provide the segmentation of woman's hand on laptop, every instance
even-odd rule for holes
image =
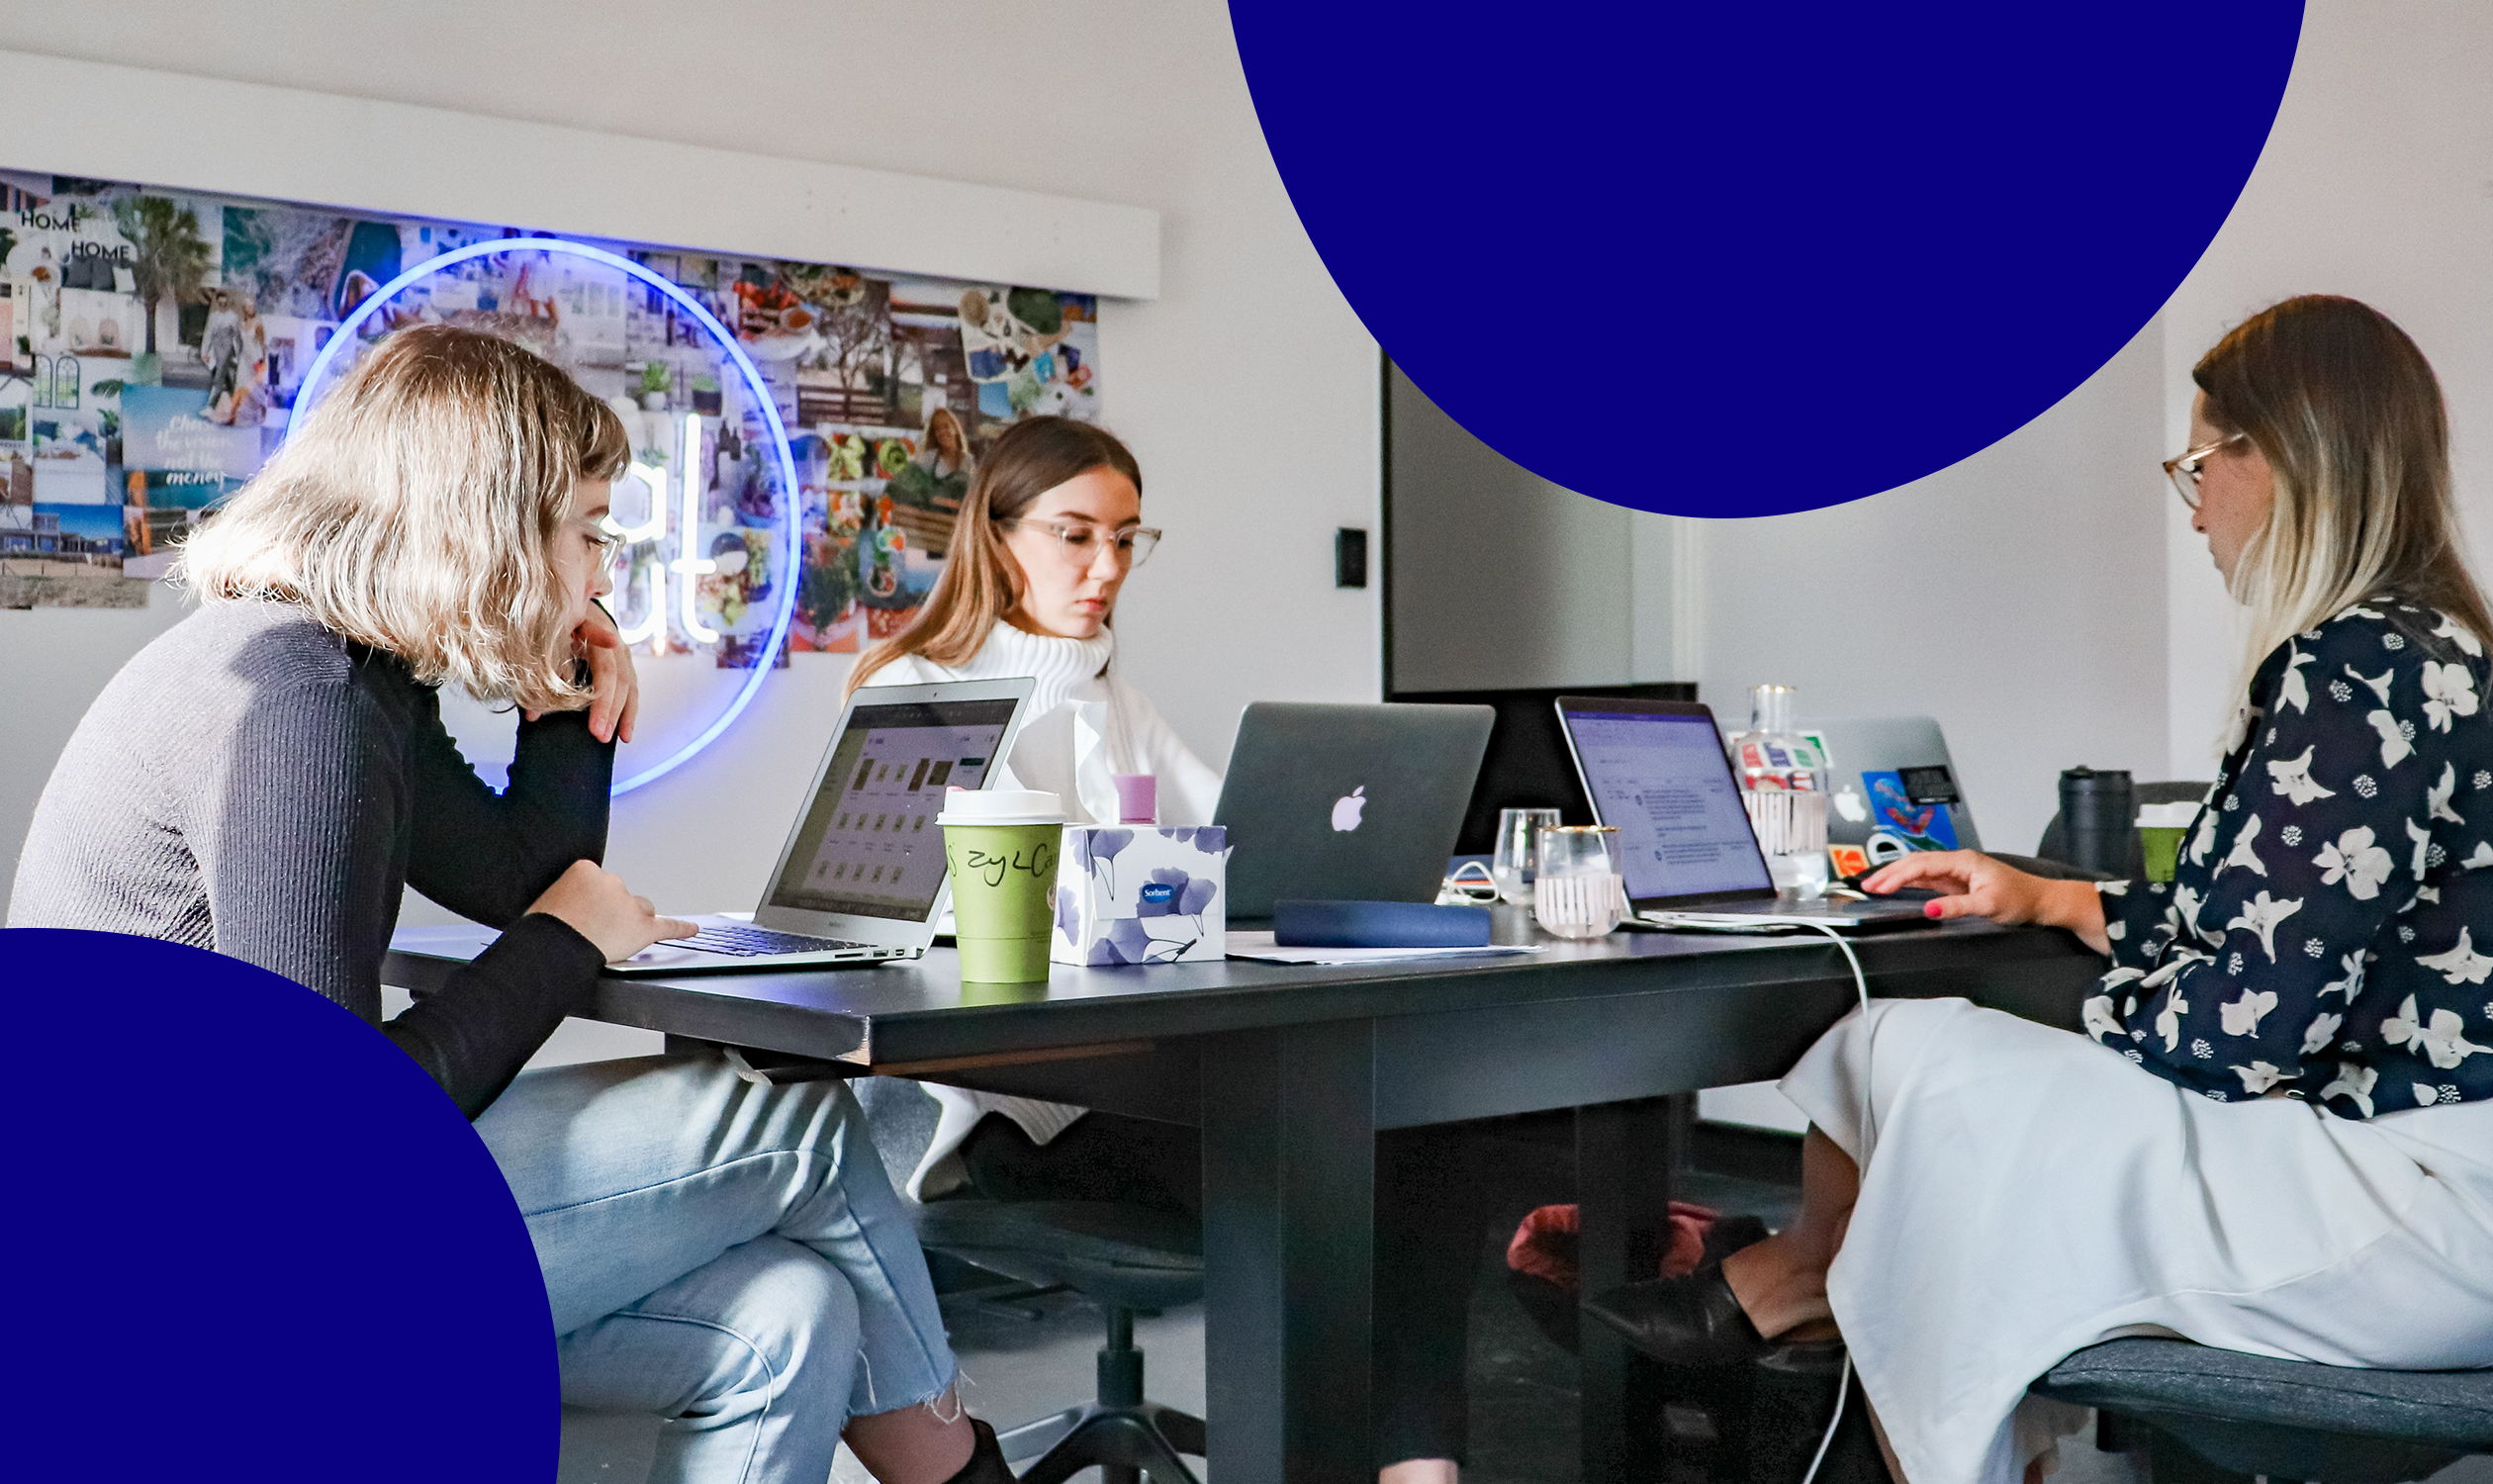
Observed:
[[[1977,915],[2004,925],[2033,923],[2070,929],[2098,953],[2110,952],[2101,899],[2090,882],[2050,881],[2015,870],[1978,851],[1915,852],[1875,872],[1862,881],[1865,889],[1878,895],[1916,885],[1943,893],[1925,903],[1925,914],[1938,921]]]
[[[699,929],[694,923],[656,915],[650,900],[632,894],[621,878],[585,859],[574,863],[529,908],[530,912],[547,914],[567,924],[597,948],[608,963],[621,961],[662,940],[692,937]]]

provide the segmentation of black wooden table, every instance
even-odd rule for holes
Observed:
[[[1622,933],[1585,945],[1540,938],[1539,954],[1319,967],[1237,961],[1098,971],[1057,967],[1045,984],[965,985],[948,949],[909,964],[843,971],[600,979],[593,1017],[690,1038],[847,1064],[858,1069],[1070,1103],[1200,1128],[1204,1155],[1208,1425],[1222,1484],[1372,1480],[1370,1394],[1374,1137],[1378,1130],[1577,1107],[1582,1279],[1591,1292],[1650,1270],[1664,1234],[1674,1149],[1671,1096],[1778,1075],[1856,1000],[1841,951],[1823,939]],[[1877,996],[1959,996],[2072,1030],[2102,962],[2064,932],[1964,922],[1865,938],[1855,945]],[[1584,1476],[1590,1482],[1630,1477],[1626,1353],[1600,1326],[1585,1327]],[[421,992],[454,965],[402,951],[391,956],[387,981]],[[1501,913],[1502,936],[1531,932],[1515,913]]]

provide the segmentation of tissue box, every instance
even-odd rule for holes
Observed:
[[[1075,825],[1065,827],[1056,886],[1052,957],[1055,962],[1091,967],[1218,960],[1225,956],[1227,831],[1222,826]]]

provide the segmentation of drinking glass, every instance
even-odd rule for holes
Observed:
[[[1560,811],[1553,808],[1509,808],[1501,809],[1490,874],[1506,902],[1522,905],[1533,902],[1533,884],[1538,865],[1538,834],[1542,830],[1560,826]]]
[[[1538,867],[1533,886],[1534,915],[1542,929],[1558,937],[1586,939],[1603,936],[1615,930],[1627,914],[1616,829],[1607,826],[1547,826],[1538,832]]]

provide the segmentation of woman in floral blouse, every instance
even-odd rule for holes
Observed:
[[[1782,1084],[1815,1122],[1804,1148],[1804,1214],[1795,1226],[1694,1276],[1616,1290],[1587,1306],[1653,1355],[1684,1362],[1736,1361],[1834,1321],[1845,1337],[1898,1479],[2010,1481],[2029,1471],[2076,1419],[2022,1394],[2033,1378],[2070,1351],[2120,1334],[2163,1333],[2237,1350],[2342,1365],[2442,1369],[2493,1365],[2493,718],[2486,708],[2493,618],[2457,545],[2443,400],[2429,364],[2394,324],[2354,300],[2313,296],[2280,303],[2228,334],[2196,367],[2191,449],[2166,466],[2250,623],[2246,673],[2223,763],[2170,883],[2046,881],[1970,851],[1914,855],[1872,878],[1871,888],[1937,887],[1929,915],[2063,926],[2112,961],[2078,1037],[1955,1000],[1878,1001],[1824,1035]]]

